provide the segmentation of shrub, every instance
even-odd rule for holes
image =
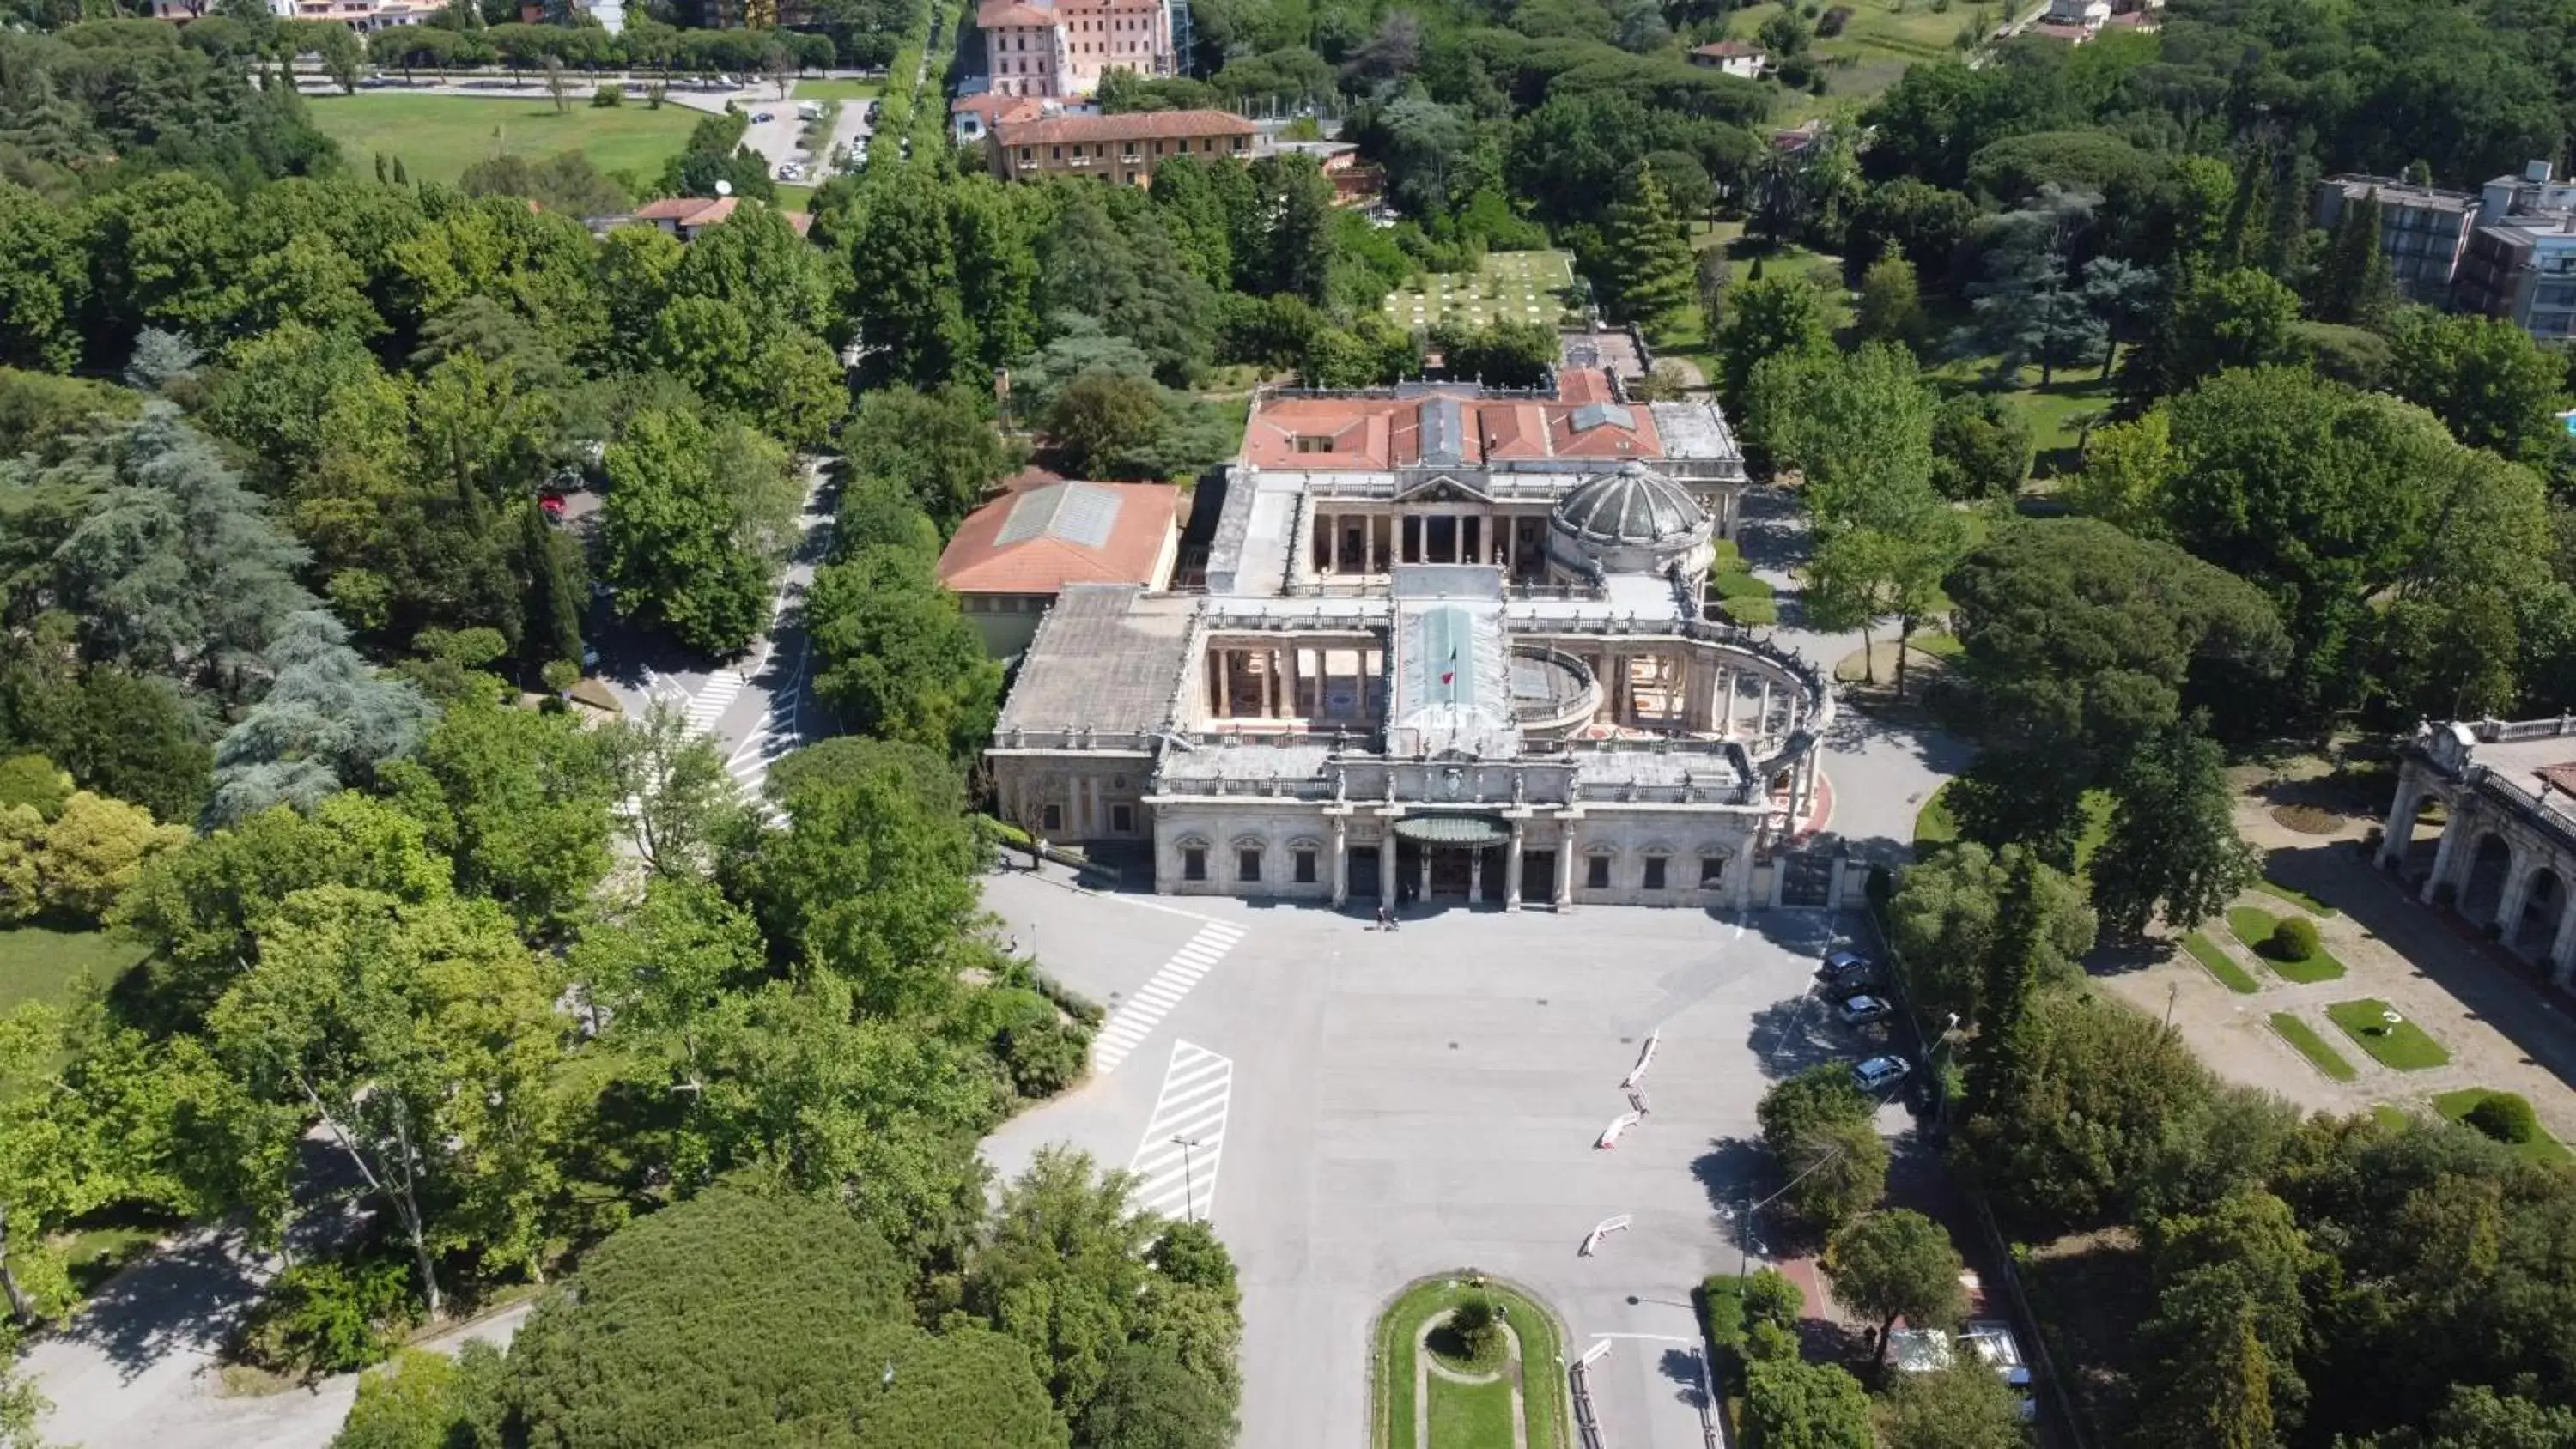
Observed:
[[[419,1321],[420,1307],[413,1295],[410,1266],[396,1256],[371,1254],[347,1260],[322,1260],[288,1267],[275,1278],[246,1334],[243,1353],[253,1361],[275,1369],[309,1375],[351,1372],[385,1360],[400,1343],[402,1330]]]
[[[1748,1324],[1769,1323],[1792,1331],[1804,1315],[1805,1301],[1803,1293],[1796,1283],[1775,1268],[1765,1267],[1745,1279],[1742,1293],[1743,1311]]]
[[[1449,1321],[1449,1328],[1464,1352],[1472,1359],[1484,1359],[1500,1351],[1501,1343],[1500,1315],[1493,1299],[1484,1293],[1470,1293],[1464,1297],[1452,1311]]]
[[[1742,1352],[1747,1362],[1769,1362],[1798,1359],[1802,1348],[1797,1334],[1791,1329],[1769,1321],[1757,1321],[1748,1327]]]
[[[1854,13],[1853,7],[1846,5],[1836,5],[1824,11],[1817,24],[1816,33],[1821,38],[1835,37],[1841,33]]]
[[[2294,916],[2280,920],[2270,934],[2265,946],[2266,953],[2279,960],[2293,962],[2306,960],[2316,955],[2319,948],[2319,938],[2316,926],[2306,918]]]
[[[1723,1359],[1739,1348],[1745,1340],[1746,1312],[1744,1298],[1747,1279],[1733,1275],[1712,1275],[1704,1280],[1702,1287],[1704,1328],[1714,1348]]]
[[[603,83],[597,86],[589,104],[594,108],[614,108],[622,105],[624,92],[621,85]]]
[[[2528,1100],[2517,1094],[2498,1092],[2485,1097],[2463,1117],[2465,1124],[2497,1141],[2511,1145],[2527,1144],[2538,1139],[2540,1130],[2533,1107]]]

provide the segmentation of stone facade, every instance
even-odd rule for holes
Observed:
[[[2560,989],[2576,987],[2576,792],[2576,717],[2522,722],[2481,721],[2423,725],[2402,747],[2399,780],[2383,832],[2378,862],[2416,887],[2422,900],[2454,910],[2526,960],[2542,966]],[[2419,837],[2419,821],[2431,805],[2443,812],[2442,829],[2430,843]]]
[[[1387,471],[1232,469],[1198,595],[1096,586],[1068,587],[1038,629],[988,755],[1003,816],[1053,840],[1150,846],[1152,887],[1161,893],[1276,897],[1335,905],[1447,901],[1512,909],[1616,903],[1738,909],[1776,903],[1791,880],[1774,862],[1824,816],[1821,738],[1835,707],[1828,681],[1813,665],[1747,631],[1703,617],[1702,591],[1714,534],[1732,515],[1741,462],[1703,446],[1670,474],[1629,447],[1512,468],[1403,456]],[[1336,426],[1301,397],[1296,429]],[[1714,416],[1692,437],[1726,438]]]

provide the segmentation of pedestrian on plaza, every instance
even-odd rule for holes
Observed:
[[[1393,930],[1391,912],[1388,906],[1382,902],[1376,909],[1376,926],[1382,931]]]
[[[1032,873],[1040,872],[1047,853],[1048,843],[1044,837],[1034,837],[1031,856],[1030,869]]]

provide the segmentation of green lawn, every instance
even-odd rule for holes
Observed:
[[[74,980],[86,972],[104,985],[141,960],[145,952],[141,947],[115,939],[100,931],[76,932],[31,926],[0,930],[0,1013],[32,999],[60,1003]]]
[[[2259,990],[2259,983],[2204,933],[2195,931],[2186,938],[2185,947],[2189,954],[2223,984],[2233,991],[2242,994],[2252,994]]]
[[[1958,837],[1957,826],[1943,798],[1949,786],[1945,784],[1925,799],[1915,822],[1914,843],[1918,856],[1928,848],[1954,842]]]
[[[1479,274],[1439,273],[1423,276],[1418,284],[1393,290],[1381,305],[1387,317],[1401,327],[1429,327],[1451,318],[1476,328],[1495,320],[1533,322],[1553,327],[1580,321],[1572,300],[1574,283],[1570,253],[1557,250],[1488,253]]]
[[[2337,1082],[2349,1082],[2357,1077],[2357,1069],[2305,1022],[2291,1012],[2274,1012],[2269,1019],[2274,1030],[2324,1075]]]
[[[630,171],[647,178],[658,175],[665,160],[680,151],[692,127],[705,113],[673,105],[654,110],[637,101],[615,108],[593,108],[581,101],[560,114],[541,92],[531,97],[504,99],[455,96],[371,94],[307,98],[307,107],[316,126],[339,143],[346,163],[364,172],[378,153],[401,159],[411,179],[453,183],[472,163],[504,152],[539,158],[579,149],[602,171]]]
[[[1378,1319],[1374,1338],[1376,1410],[1372,1437],[1376,1449],[1414,1449],[1415,1369],[1412,1346],[1423,1324],[1444,1311],[1468,1291],[1462,1281],[1437,1276],[1410,1286]],[[1529,1449],[1560,1449],[1573,1441],[1557,1363],[1561,1351],[1550,1316],[1532,1300],[1511,1289],[1490,1283],[1483,1289],[1506,1308],[1506,1319],[1519,1340],[1525,1372],[1526,1443]],[[1489,1391],[1502,1402],[1499,1417],[1478,1402],[1477,1389],[1444,1383],[1435,1376],[1431,1381],[1432,1442],[1474,1449],[1490,1444],[1502,1449],[1511,1447],[1508,1388],[1498,1382]],[[1451,1414],[1466,1415],[1464,1423],[1450,1423]],[[1464,1389],[1463,1399],[1448,1392]]]
[[[2255,952],[2275,974],[2295,983],[2308,984],[2338,979],[2346,973],[2343,964],[2321,944],[2312,955],[2292,960],[2275,956],[2268,946],[2272,932],[2282,918],[2256,907],[2240,906],[2227,911],[2228,927],[2238,939]]]
[[[864,101],[881,97],[884,87],[883,82],[840,79],[797,80],[792,89],[791,101],[819,100],[824,101]]]
[[[2473,1087],[2439,1094],[2433,1099],[2435,1108],[2445,1119],[2464,1125],[2467,1114],[2490,1096],[2505,1095],[2493,1089]],[[2515,1145],[2515,1151],[2527,1160],[2544,1165],[2564,1165],[2576,1161],[2576,1154],[2543,1129],[2540,1135],[2530,1142]]]
[[[2300,907],[2315,916],[2332,917],[2340,914],[2335,908],[2302,891],[2266,878],[2255,882],[2255,889]]]
[[[2333,1004],[2326,1008],[2327,1015],[2368,1053],[2384,1065],[2399,1070],[2421,1070],[2446,1064],[2450,1059],[2446,1050],[2411,1020],[2386,1021],[2389,1005],[2378,999],[2367,998]]]
[[[1777,623],[1778,613],[1775,592],[1771,585],[1756,577],[1743,562],[1740,551],[1733,539],[1716,540],[1716,553],[1711,566],[1710,589],[1723,603],[1728,616],[1739,624],[1768,626]]]
[[[2404,1109],[2387,1103],[2373,1104],[2370,1110],[2377,1123],[2385,1130],[2392,1133],[2406,1130],[2415,1125],[2415,1118]]]
[[[1457,1383],[1435,1376],[1429,1380],[1429,1443],[1433,1449],[1512,1449],[1513,1441],[1510,1384],[1501,1378],[1477,1386]]]

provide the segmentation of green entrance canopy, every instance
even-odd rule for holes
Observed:
[[[1425,845],[1479,847],[1503,844],[1511,838],[1510,828],[1498,818],[1484,815],[1430,815],[1401,818],[1395,824],[1395,833],[1401,838]]]

